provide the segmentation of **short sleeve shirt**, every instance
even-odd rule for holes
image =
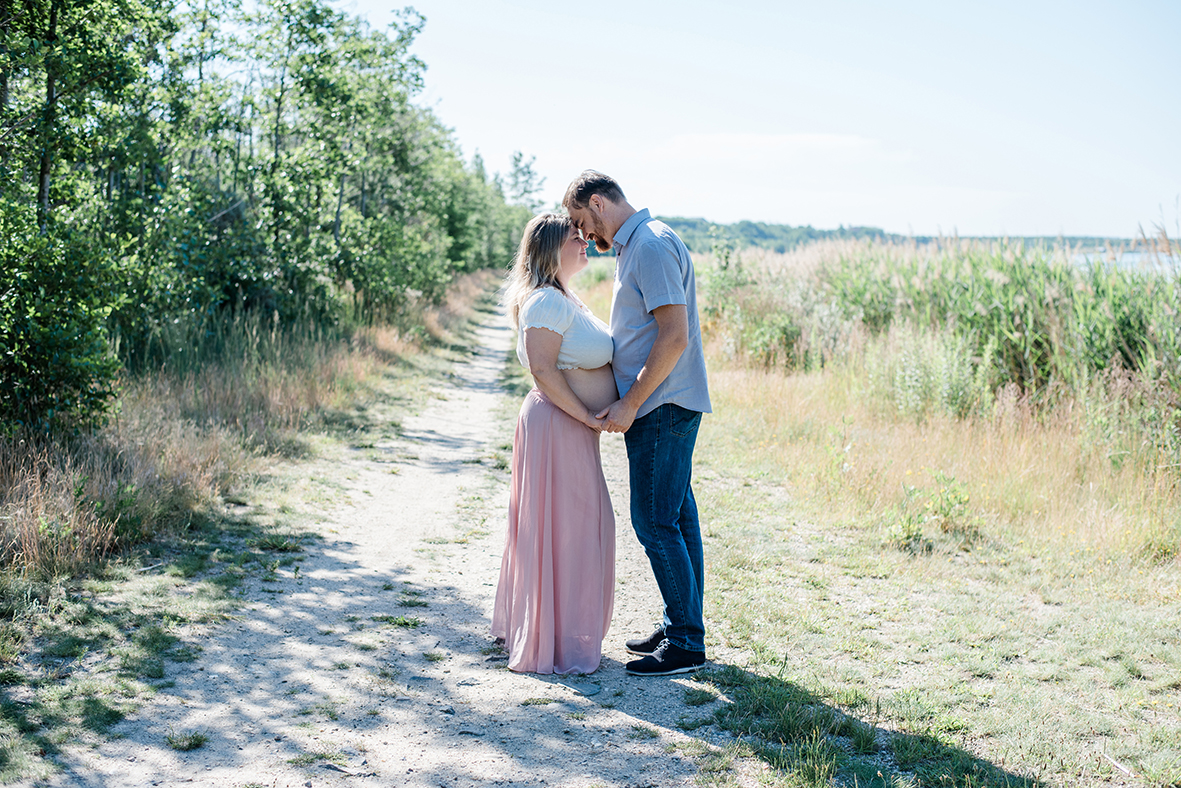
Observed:
[[[518,317],[518,359],[523,366],[529,366],[524,343],[525,330],[529,328],[545,328],[563,336],[557,361],[557,369],[595,369],[609,363],[612,358],[613,345],[608,326],[592,314],[582,302],[572,295],[565,295],[551,286],[539,287],[525,299]]]
[[[634,384],[654,345],[658,328],[652,312],[658,307],[677,304],[686,305],[688,321],[688,344],[673,370],[637,411],[638,418],[669,402],[697,412],[711,412],[699,319],[696,302],[694,269],[687,249],[679,237],[664,223],[651,218],[648,210],[644,209],[632,215],[621,227],[613,239],[617,256],[610,324],[614,346],[613,369],[620,396],[624,396]]]

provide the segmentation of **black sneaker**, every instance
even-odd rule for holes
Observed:
[[[655,630],[650,636],[642,639],[634,639],[626,641],[625,645],[627,652],[641,656],[647,656],[655,652],[659,645],[665,638],[665,631],[662,625]]]
[[[652,654],[627,663],[626,672],[633,675],[646,676],[660,676],[694,672],[706,664],[705,652],[693,652],[675,646],[665,638]]]

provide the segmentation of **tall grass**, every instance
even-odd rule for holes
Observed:
[[[246,482],[265,458],[300,450],[298,430],[330,426],[335,413],[352,405],[382,370],[433,343],[445,342],[489,283],[488,271],[459,280],[442,306],[422,306],[402,327],[323,328],[312,323],[281,325],[270,315],[235,314],[197,326],[175,326],[157,339],[155,366],[126,374],[116,415],[104,426],[89,434],[58,437],[18,434],[0,438],[0,571],[37,583],[85,573],[114,552],[165,533],[181,531],[212,516],[222,497]],[[19,583],[2,585],[13,594],[21,594]],[[4,601],[11,615],[20,600]]]
[[[876,334],[904,320],[926,331],[947,327],[966,339],[1000,382],[1010,382],[1031,395],[1041,395],[1054,386],[1074,388],[1087,384],[1096,373],[1113,366],[1135,371],[1152,378],[1164,376],[1173,384],[1181,341],[1181,323],[1177,318],[1181,295],[1176,277],[1098,263],[1083,268],[1073,264],[1064,250],[1028,249],[1018,245],[953,242],[932,248],[871,246],[838,256],[818,271],[818,278],[848,317],[857,318]]]
[[[724,411],[737,442],[711,452],[758,450],[763,467],[854,517],[870,516],[885,524],[938,532],[960,546],[965,532],[1004,533],[1027,543],[1095,550],[1104,561],[1131,554],[1161,562],[1181,555],[1181,421],[1178,368],[1181,339],[1181,284],[1173,274],[1100,265],[1073,267],[1063,252],[954,242],[928,247],[829,241],[786,255],[759,254],[700,260],[703,326],[710,352],[715,410]],[[963,499],[955,528],[917,511],[950,487]]]

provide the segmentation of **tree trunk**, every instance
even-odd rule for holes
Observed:
[[[340,178],[333,233],[334,235],[334,241],[338,249],[340,245],[340,236],[341,216],[346,176],[342,171]]]
[[[0,0],[0,41],[7,41],[11,26],[12,0]],[[0,69],[0,121],[2,121],[7,112],[9,99],[9,89],[8,82],[10,73],[6,70]],[[0,50],[0,60],[7,63],[7,46]]]
[[[252,169],[255,159],[254,132],[256,120],[256,110],[252,104],[250,116],[250,122],[247,128],[248,156],[248,163]],[[255,199],[255,187],[257,178],[249,168],[246,183],[246,189],[252,204]]]
[[[53,161],[54,133],[54,125],[56,118],[56,98],[57,84],[55,66],[51,59],[47,59],[46,68],[46,99],[41,137],[42,145],[39,172],[39,181],[37,201],[41,215],[41,226],[43,232],[48,220],[50,209],[50,199],[49,192]],[[56,42],[56,32],[60,7],[58,1],[51,4],[49,23],[46,38],[47,47],[51,50]]]
[[[8,111],[9,97],[9,72],[0,67],[0,130],[4,129]],[[0,0],[0,41],[7,41],[11,27],[12,0]],[[6,185],[9,180],[7,170],[8,158],[8,146],[0,142],[0,165],[3,169],[3,178],[0,182],[0,196],[6,191]],[[8,51],[6,46],[0,48],[0,62],[8,63]]]
[[[286,60],[279,76],[279,88],[276,98],[275,117],[273,131],[273,156],[271,166],[271,203],[273,226],[273,239],[274,247],[277,251],[280,245],[281,230],[280,232],[282,209],[280,202],[280,191],[277,181],[280,159],[282,106],[285,94]]]
[[[238,190],[239,169],[241,157],[242,139],[243,136],[242,129],[245,123],[245,93],[239,105],[238,121],[235,127],[235,147],[233,159],[232,191],[236,194]]]
[[[206,42],[205,37],[208,27],[208,22],[210,14],[208,0],[206,0],[201,16],[200,35],[200,50],[197,57],[197,76],[198,90],[203,84],[203,63],[206,58],[205,53]]]

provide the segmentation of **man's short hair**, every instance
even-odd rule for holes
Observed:
[[[616,204],[625,202],[626,198],[619,184],[611,177],[597,171],[588,169],[582,172],[569,186],[564,196],[562,204],[568,210],[585,208],[589,202],[590,197],[597,194]]]

